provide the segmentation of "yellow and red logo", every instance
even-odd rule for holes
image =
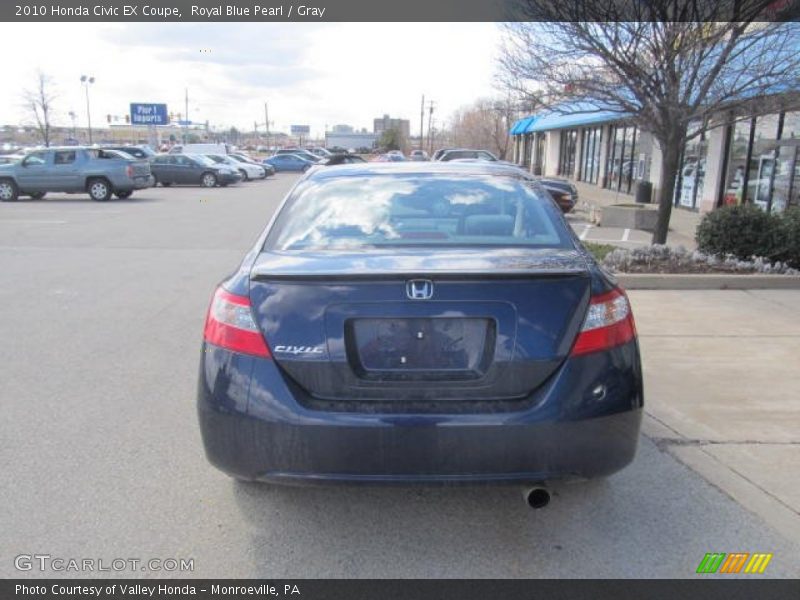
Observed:
[[[716,573],[727,574],[762,574],[773,557],[773,553],[707,553],[701,561],[696,571],[699,574],[712,574]]]

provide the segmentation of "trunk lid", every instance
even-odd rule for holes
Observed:
[[[589,301],[590,280],[585,259],[575,250],[486,249],[402,250],[391,253],[367,252],[361,254],[264,252],[256,259],[251,272],[250,295],[255,318],[270,346],[275,360],[288,378],[316,398],[327,400],[484,400],[520,398],[529,395],[555,371],[568,354],[582,322]]]

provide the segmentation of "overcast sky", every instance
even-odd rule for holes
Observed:
[[[372,130],[372,119],[386,113],[411,120],[412,135],[419,131],[420,95],[437,102],[434,116],[440,122],[454,110],[480,97],[496,95],[493,80],[500,33],[497,23],[386,24],[373,23],[277,24],[180,23],[176,24],[1,23],[0,48],[3,64],[0,91],[0,124],[18,124],[26,120],[20,90],[34,87],[37,68],[52,77],[57,94],[55,122],[70,125],[69,110],[78,113],[77,126],[86,125],[86,105],[79,79],[82,73],[97,78],[90,91],[92,125],[106,124],[106,114],[125,116],[130,102],[167,102],[170,112],[184,112],[184,89],[188,87],[191,120],[252,130],[254,120],[264,121],[264,102],[269,102],[269,117],[275,131],[288,131],[290,124],[309,124],[314,135],[339,122]]]

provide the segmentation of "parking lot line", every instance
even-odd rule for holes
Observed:
[[[579,236],[580,240],[585,240],[588,234],[588,233],[592,226],[589,224],[587,224],[584,229]]]
[[[628,241],[628,240],[630,233],[630,229],[625,227],[621,241],[624,241],[622,242]]]

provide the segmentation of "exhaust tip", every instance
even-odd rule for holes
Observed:
[[[549,491],[543,487],[535,487],[530,489],[526,492],[525,497],[528,506],[534,509],[539,509],[543,508],[549,504],[551,496]]]

